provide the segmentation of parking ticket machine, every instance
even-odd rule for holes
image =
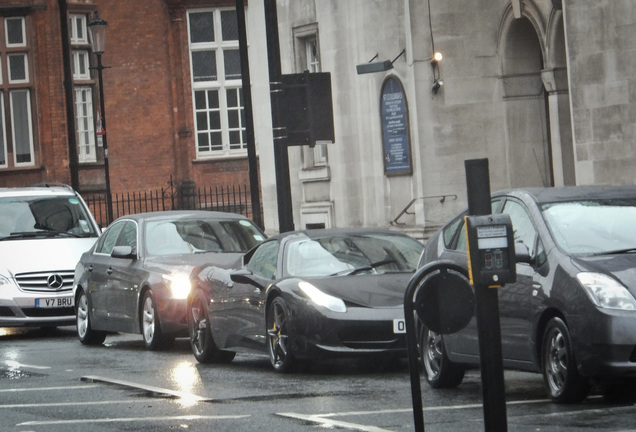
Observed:
[[[490,215],[470,216],[465,216],[468,251],[468,263],[470,280],[471,284],[486,285],[490,287],[497,287],[516,281],[515,249],[512,224],[509,214],[491,214]]]

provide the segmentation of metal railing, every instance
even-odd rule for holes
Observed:
[[[245,186],[230,185],[226,186],[202,187],[196,187],[192,185],[182,185],[176,188],[171,180],[168,187],[149,191],[129,192],[112,194],[113,219],[130,214],[155,211],[176,210],[208,210],[238,213],[250,218],[252,217],[251,200],[249,188]],[[106,194],[81,194],[101,227],[105,227],[112,222],[108,218]]]

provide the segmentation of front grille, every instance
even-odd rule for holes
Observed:
[[[406,347],[406,340],[403,334],[395,334],[393,331],[392,322],[379,322],[374,324],[368,323],[360,326],[356,325],[352,325],[348,327],[340,329],[338,333],[342,344],[350,348],[359,349],[400,349]]]
[[[15,317],[15,313],[8,307],[0,307],[0,316],[9,317]]]
[[[66,270],[62,271],[37,272],[16,274],[15,278],[21,290],[27,292],[57,293],[69,291],[72,289],[74,273],[74,270]]]
[[[24,314],[28,317],[40,318],[43,317],[71,316],[75,314],[74,308],[72,306],[67,308],[53,308],[49,309],[39,308],[23,308],[22,310]]]

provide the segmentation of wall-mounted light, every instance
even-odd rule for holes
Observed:
[[[439,62],[444,58],[440,52],[435,52],[433,56],[430,58],[431,64],[433,71],[433,84],[431,90],[434,95],[436,95],[444,83],[440,76],[439,66]]]
[[[393,63],[401,56],[405,53],[405,49],[403,49],[398,56],[397,56],[391,61],[387,60],[374,62],[374,60],[378,57],[377,53],[368,63],[357,65],[356,68],[357,74],[363,74],[379,72],[383,72],[388,70],[393,69]]]
[[[439,78],[435,80],[432,86],[432,92],[434,95],[438,93],[439,89],[444,85],[444,83],[442,79]]]
[[[443,56],[441,52],[435,52],[433,56],[430,59],[432,64],[436,64],[440,61],[442,60]]]

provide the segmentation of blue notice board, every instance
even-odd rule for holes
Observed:
[[[383,141],[384,167],[386,175],[410,175],[412,171],[407,105],[406,98],[403,88],[399,80],[394,77],[390,77],[384,82],[381,93],[381,114]]]

